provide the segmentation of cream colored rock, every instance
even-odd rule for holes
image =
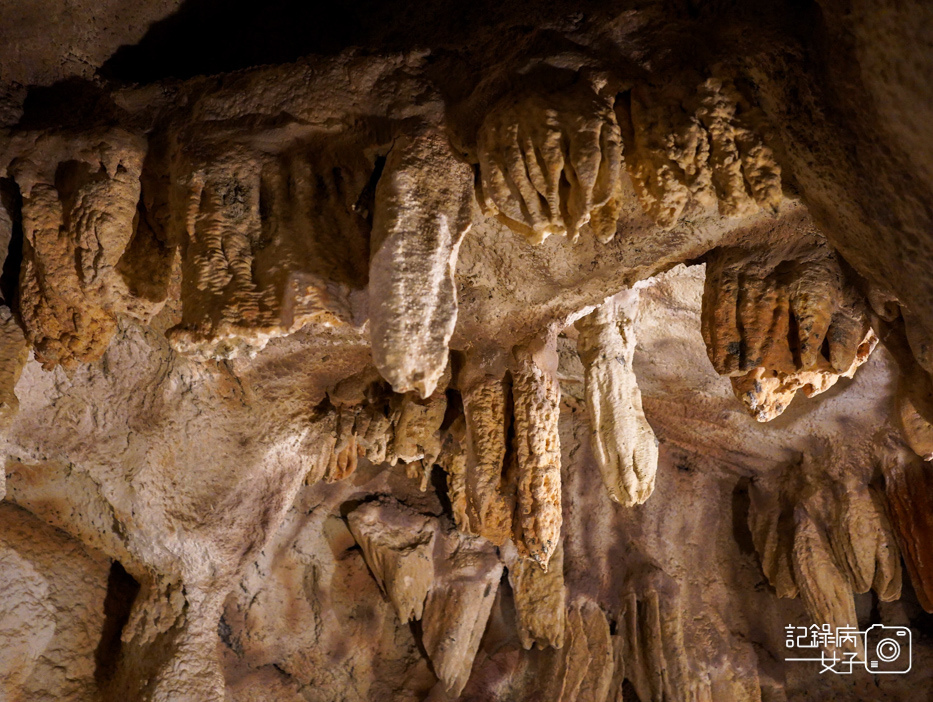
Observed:
[[[397,418],[394,424],[394,439],[391,453],[404,463],[412,463],[422,461],[430,467],[441,453],[441,441],[440,430],[447,407],[447,400],[444,391],[446,387],[441,387],[427,399],[421,399],[414,393],[397,396]]]
[[[117,522],[112,506],[101,493],[101,488],[87,472],[75,471],[66,464],[54,461],[32,464],[9,459],[4,467],[8,478],[6,500],[27,510],[46,523],[71,535],[86,545],[107,554],[123,563],[125,568],[139,576],[143,574],[131,552],[131,539],[121,538],[114,526]]]
[[[435,132],[428,132],[413,136],[399,136],[387,157],[385,168],[377,186],[369,274],[371,337],[375,365],[397,393],[416,391],[424,399],[433,393],[447,365],[448,347],[457,320],[457,302],[454,276],[461,240],[471,226],[472,190],[472,169],[454,156],[445,135]]]
[[[699,330],[702,275],[678,265],[733,246],[766,262],[728,270],[720,347],[747,341],[745,366],[725,370],[735,378],[759,368],[791,374],[817,356],[842,373],[864,337],[864,322],[830,263],[786,248],[812,217],[879,299],[902,306],[909,353],[922,374],[907,375],[911,405],[929,423],[933,415],[916,397],[929,391],[931,309],[931,161],[928,36],[933,12],[919,2],[827,1],[816,3],[595,3],[585,9],[515,3],[426,3],[408,12],[378,12],[342,28],[345,12],[326,12],[273,37],[264,29],[290,20],[288,11],[192,16],[187,5],[143,38],[124,0],[12,0],[0,7],[0,150],[9,150],[9,124],[134,124],[150,141],[129,249],[185,255],[184,271],[129,264],[125,254],[91,285],[122,278],[144,306],[168,293],[166,308],[146,324],[121,294],[102,308],[118,322],[101,361],[45,374],[30,360],[15,390],[22,408],[0,434],[11,499],[0,541],[41,516],[104,552],[102,569],[53,546],[31,571],[9,555],[0,569],[1,656],[30,687],[0,692],[14,700],[207,700],[449,702],[461,685],[464,702],[599,698],[609,666],[612,698],[734,700],[815,700],[919,699],[929,692],[933,646],[916,634],[912,675],[820,675],[815,665],[784,662],[782,627],[807,615],[802,603],[775,599],[754,562],[743,521],[747,480],[765,496],[752,540],[768,544],[795,589],[801,573],[809,607],[845,619],[845,592],[873,585],[888,598],[897,584],[881,512],[866,484],[878,478],[875,452],[899,442],[889,419],[895,374],[889,354],[877,353],[855,379],[769,427],[748,420],[707,365]],[[535,247],[494,217],[475,216],[452,276],[448,246],[427,262],[417,249],[422,230],[404,225],[392,234],[408,253],[381,269],[386,290],[418,269],[390,310],[404,331],[389,346],[403,380],[464,358],[506,391],[475,404],[476,432],[467,423],[468,382],[448,387],[438,459],[448,469],[450,505],[441,490],[420,491],[402,472],[427,476],[433,453],[400,406],[422,392],[333,386],[371,365],[375,307],[390,298],[368,285],[370,257],[382,242],[370,236],[377,188],[389,188],[394,158],[421,125],[449,134],[457,168],[483,124],[504,115],[552,149],[516,157],[510,122],[488,150],[518,181],[497,201],[534,240],[547,231],[583,232],[573,247],[553,236]],[[606,495],[586,420],[584,373],[570,320],[643,280],[637,380],[660,447],[656,500],[620,510]],[[563,518],[548,577],[562,573],[563,600],[534,616],[564,619],[562,649],[524,650],[528,589],[496,588],[494,544],[470,540],[483,562],[461,580],[444,570],[455,558],[446,540],[449,517],[471,532],[467,461],[478,446],[489,459],[487,503],[520,499],[518,544],[529,552]],[[373,578],[345,520],[359,505],[390,498],[445,525],[430,555],[436,573],[421,626],[401,621]],[[121,49],[92,82],[4,84],[36,27],[49,29],[51,53],[66,24],[80,34],[105,25]],[[925,479],[884,475],[904,552],[923,578],[930,512]],[[767,215],[780,186],[754,113],[725,81],[679,80],[681,68],[710,76],[710,58],[723,59],[768,113],[795,200]],[[655,168],[637,172],[648,207],[679,221],[669,232],[651,224],[621,176],[624,203],[597,181],[613,168],[612,119],[633,155]],[[543,379],[497,358],[543,331],[560,334],[561,367]],[[782,468],[822,443],[847,449],[837,471],[799,487]],[[899,603],[856,598],[858,614],[917,627],[912,594]],[[19,189],[4,171],[0,191],[13,217],[0,223],[0,248],[20,239]],[[456,198],[416,197],[399,208],[422,222],[455,208]],[[639,152],[638,102],[658,106],[655,152]],[[98,696],[93,683],[108,678],[105,640],[122,641],[118,674]],[[118,558],[141,586],[124,626],[133,583],[108,582],[107,568]],[[308,49],[323,52],[280,66],[226,70]],[[647,87],[590,80],[613,71],[659,85],[657,101]],[[606,664],[607,629],[632,650]],[[429,285],[449,282],[459,301],[455,325],[444,296]],[[56,179],[43,181],[49,211],[64,202]],[[15,245],[0,281],[7,304],[10,279],[19,263]],[[544,109],[528,109],[528,88],[546,85]],[[636,572],[634,553],[677,581]],[[66,179],[75,158],[54,156],[47,165]],[[83,279],[99,272],[55,251]],[[83,58],[50,55],[66,74]],[[543,569],[515,553],[512,568]],[[576,178],[595,171],[592,195]],[[523,210],[540,205],[539,229]],[[429,171],[424,191],[444,183]],[[298,279],[296,298],[279,286]]]
[[[101,700],[99,681],[112,664],[113,642],[107,635],[105,617],[108,577],[111,566],[109,559],[94,549],[87,549],[60,530],[43,524],[36,518],[12,504],[2,502],[0,509],[0,637],[0,698],[7,700]]]
[[[337,434],[338,412],[333,406],[315,412],[310,419],[306,435],[302,443],[308,469],[305,476],[305,484],[313,484],[324,479],[329,473],[337,442]]]
[[[852,586],[833,557],[827,537],[817,525],[813,517],[805,507],[798,507],[794,514],[795,527],[792,557],[794,579],[804,605],[813,622],[819,626],[829,624],[833,631],[841,627],[857,627],[857,622]],[[865,652],[857,647],[860,658]],[[835,650],[835,645],[829,645],[830,652]]]
[[[188,598],[188,607],[182,622],[173,633],[171,655],[159,660],[150,674],[147,688],[141,699],[153,702],[172,702],[176,700],[194,701],[199,700],[218,702],[225,699],[225,682],[217,645],[216,625],[211,625],[219,619],[222,600],[218,601],[216,595],[206,598],[203,593],[189,593]]]
[[[578,331],[578,351],[585,370],[585,389],[587,409],[591,428],[592,447],[610,497],[622,505],[630,506],[643,503],[653,492],[658,459],[658,442],[644,414],[640,392],[632,365],[636,343],[634,327],[638,309],[638,291],[627,291],[607,301],[595,311],[575,323]]]
[[[557,660],[549,679],[544,685],[544,699],[560,700],[567,699],[577,699],[581,685],[584,680],[591,662],[591,654],[589,650],[587,634],[580,607],[570,606],[567,611],[565,637],[564,644],[556,655]]]
[[[514,548],[506,546],[505,555],[510,584],[514,593],[519,639],[525,650],[535,647],[543,649],[549,647],[560,648],[564,645],[566,624],[566,594],[563,569],[563,547],[558,543],[547,570],[534,561],[521,557]]]
[[[367,425],[365,435],[356,437],[360,447],[365,453],[367,460],[376,465],[383,463],[387,460],[389,448],[394,439],[391,421],[380,409],[375,407],[365,412],[372,413]]]
[[[134,601],[121,637],[123,641],[141,646],[145,646],[154,643],[159,635],[163,634],[183,624],[185,616],[186,599],[183,585],[176,579],[154,574],[140,583],[140,589]]]
[[[325,481],[331,483],[346,479],[354,473],[358,464],[358,453],[355,429],[358,412],[357,408],[339,408],[336,413],[336,423],[334,431],[334,444],[323,476]]]
[[[901,386],[898,391],[897,404],[900,422],[904,438],[912,450],[925,461],[933,460],[933,427],[918,411],[908,392]]]
[[[0,307],[0,427],[9,424],[19,407],[19,403],[15,393],[15,387],[21,375],[23,369],[29,357],[29,348],[22,330],[8,307]],[[0,487],[0,500],[4,491]]]
[[[509,95],[494,106],[484,120],[477,139],[481,184],[480,200],[486,210],[536,245],[553,234],[576,239],[582,229],[590,232],[604,244],[614,237],[621,206],[620,176],[622,161],[622,138],[613,108],[611,90],[582,75],[574,86],[547,93],[528,91],[518,96]]]
[[[864,339],[859,345],[851,366],[843,372],[838,372],[823,357],[817,360],[816,370],[789,373],[759,367],[742,376],[730,378],[735,396],[745,405],[747,411],[759,422],[768,422],[783,413],[800,389],[806,397],[813,397],[833,387],[840,378],[852,378],[859,367],[867,361],[878,342],[877,337],[870,328]]]
[[[433,554],[437,524],[436,519],[418,513],[390,498],[365,503],[348,515],[350,530],[363,551],[367,564],[380,587],[394,605],[400,621],[404,623],[422,618],[426,598],[435,578]]]
[[[695,202],[707,209],[715,203],[708,163],[709,155],[709,137],[694,115],[690,114],[681,106],[686,97],[672,86],[660,89],[647,86],[636,86],[631,92],[630,122],[634,136],[626,146],[626,164],[639,200],[646,213],[663,228],[670,228],[676,225],[688,204]]]
[[[781,170],[771,149],[764,143],[759,127],[764,117],[745,100],[728,79],[713,76],[696,89],[699,106],[696,112],[697,117],[708,133],[710,144],[709,163],[712,173],[712,183],[717,196],[720,214],[728,217],[739,216],[756,211],[760,207],[776,211],[783,197],[781,189]]]
[[[512,390],[514,418],[516,493],[516,511],[513,520],[513,539],[522,557],[533,559],[540,567],[546,569],[551,556],[558,547],[562,520],[561,508],[560,441],[558,424],[560,399],[560,386],[556,376],[557,366],[556,339],[536,339],[529,344],[515,349],[515,368],[512,374]]]
[[[541,672],[541,679],[537,686],[537,692],[543,702],[559,702],[563,700],[576,700],[580,702],[604,702],[608,697],[614,670],[613,649],[608,620],[600,608],[591,600],[582,600],[567,607],[565,643],[561,649],[548,651],[549,661]]]
[[[471,674],[473,663],[488,621],[502,575],[503,566],[491,544],[484,540],[466,536],[454,530],[441,535],[441,551],[433,585],[427,597],[422,620],[423,643],[437,675],[452,696],[459,696]]]

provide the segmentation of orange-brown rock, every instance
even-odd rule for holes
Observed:
[[[534,244],[540,243],[552,234],[576,239],[582,229],[605,243],[614,237],[621,206],[620,175],[622,160],[621,134],[614,112],[610,87],[582,74],[576,85],[557,91],[528,90],[518,96],[509,95],[496,104],[485,117],[478,136],[478,156],[481,179],[480,201],[487,211]]]
[[[824,358],[819,358],[814,370],[787,373],[762,367],[756,368],[744,375],[730,378],[734,394],[744,405],[747,411],[759,422],[767,422],[782,414],[800,390],[809,398],[820,394],[833,387],[840,378],[852,378],[859,367],[867,360],[877,344],[878,339],[870,328],[860,345],[850,367],[843,372],[839,372]]]
[[[730,79],[714,76],[700,83],[694,92],[676,83],[663,86],[638,85],[632,90],[630,116],[633,141],[626,149],[626,162],[643,209],[663,228],[672,228],[679,222],[688,206],[706,210],[717,203],[720,214],[731,217],[751,214],[761,207],[775,211],[781,201],[781,170],[771,149],[764,143],[760,125],[763,117],[739,93]]]
[[[513,540],[522,556],[533,560],[541,567],[547,569],[550,557],[558,546],[562,519],[561,509],[560,442],[558,423],[559,418],[560,388],[556,375],[557,363],[555,339],[539,339],[515,350],[515,368],[512,374],[512,391],[514,414],[516,505],[513,521]]]
[[[466,451],[464,473],[464,495],[471,532],[480,535],[501,546],[511,535],[514,504],[514,486],[508,484],[505,468],[507,438],[511,416],[511,389],[504,379],[484,375],[478,378],[467,380],[461,389],[464,407]]]
[[[750,492],[749,528],[765,574],[780,597],[795,597],[799,594],[813,622],[818,625],[828,624],[833,627],[857,626],[854,595],[873,588],[882,602],[900,598],[902,577],[897,541],[880,497],[873,487],[864,484],[838,453],[804,456],[803,464],[788,467],[778,494],[769,493],[753,483]]]
[[[922,607],[928,612],[933,612],[933,476],[928,465],[918,460],[892,460],[885,465],[885,497],[892,524],[913,586]]]
[[[707,257],[707,275],[703,301],[702,328],[710,359],[718,374],[734,376],[742,375],[760,367],[789,375],[803,371],[820,370],[820,361],[837,373],[847,373],[856,360],[868,332],[868,322],[865,303],[844,276],[837,257],[818,235],[810,234],[804,236],[788,250],[781,247],[755,250],[738,247],[715,250]]]
[[[146,139],[120,128],[90,130],[84,133],[54,132],[26,132],[18,134],[8,147],[9,170],[22,194],[23,261],[20,271],[20,309],[29,342],[46,368],[61,364],[72,369],[78,362],[97,360],[104,353],[116,328],[115,312],[125,312],[130,292],[118,266],[134,234],[142,165],[146,152]]]

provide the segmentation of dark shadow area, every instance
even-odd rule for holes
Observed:
[[[423,622],[419,619],[410,621],[408,625],[418,651],[430,670],[432,674],[439,678],[437,672],[435,671],[433,662],[424,645],[423,638]]]
[[[440,466],[435,464],[432,468],[431,476],[431,484],[443,509],[443,513],[453,518],[453,509],[452,504],[449,498],[447,484],[447,472]]]
[[[80,78],[70,78],[48,86],[38,86],[30,89],[23,104],[23,116],[18,126],[30,129],[79,129],[83,131],[93,126],[118,122],[122,111],[113,103],[111,96],[98,85]]]
[[[625,679],[622,685],[622,693],[621,697],[623,702],[641,702],[634,687],[628,679]]]
[[[755,548],[752,535],[748,525],[750,504],[749,490],[750,478],[744,477],[737,482],[732,495],[732,510],[733,536],[742,554],[755,554]]]
[[[144,83],[171,77],[186,78],[201,74],[213,74],[268,63],[279,63],[293,60],[306,52],[331,54],[365,36],[357,12],[363,7],[340,1],[329,3],[312,1],[276,0],[260,3],[243,0],[187,0],[176,13],[152,25],[138,45],[120,47],[99,71],[105,78]]]
[[[502,23],[530,27],[558,18],[569,10],[580,12],[606,6],[591,0],[575,3],[534,1],[511,4],[490,0],[425,0],[416,3],[405,0],[338,0],[330,2],[291,0],[271,0],[261,3],[244,0],[187,0],[176,13],[152,25],[139,44],[121,47],[101,68],[103,78],[143,83],[169,78],[182,78],[226,72],[259,65],[289,62],[307,54],[334,55],[351,46],[373,51],[393,51],[417,48],[439,48],[451,44],[469,43],[474,35]]]
[[[933,614],[926,612],[920,604],[910,576],[905,567],[903,575],[903,583],[901,600],[906,608],[910,628],[917,636],[919,642],[928,643],[933,641]]]
[[[103,686],[114,678],[121,650],[121,638],[122,632],[129,618],[131,609],[140,588],[139,583],[127,572],[119,561],[114,561],[109,574],[107,591],[104,603],[105,619],[99,644],[95,652],[95,660],[96,666],[94,675],[98,685]]]
[[[23,249],[22,198],[19,188],[13,180],[5,178],[0,178],[0,204],[7,212],[11,220],[11,237],[7,245],[0,278],[0,294],[4,303],[17,313],[19,306],[18,293],[20,268],[22,263]]]

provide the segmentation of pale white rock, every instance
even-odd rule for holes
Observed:
[[[375,365],[397,393],[415,391],[425,399],[432,394],[447,365],[448,347],[457,319],[455,275],[460,242],[471,226],[473,173],[470,167],[455,157],[445,135],[429,131],[415,136],[399,136],[387,157],[384,171],[377,185],[371,251],[369,290],[372,349]]]
[[[658,442],[644,414],[641,395],[633,367],[636,340],[634,328],[638,309],[638,291],[627,291],[607,301],[595,311],[575,323],[578,331],[578,351],[585,370],[585,396],[591,431],[592,448],[610,497],[616,502],[628,506],[643,503],[653,492],[658,460]]]

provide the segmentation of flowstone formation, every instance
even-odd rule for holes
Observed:
[[[437,0],[413,26],[409,10],[365,8],[354,31],[317,46],[276,42],[263,23],[236,31],[231,10],[223,43],[245,47],[240,57],[217,45],[160,74],[131,57],[184,29],[185,7],[106,63],[50,86],[46,64],[22,85],[0,75],[0,447],[0,639],[0,699],[165,701],[508,700],[613,702],[921,699],[931,685],[933,422],[933,292],[929,287],[933,149],[917,128],[929,110],[921,27],[933,26],[931,9],[919,3],[820,2],[762,8],[730,3],[471,8]],[[787,629],[862,631],[848,640],[817,639],[809,663],[787,647]],[[900,656],[879,658],[878,626],[912,632]],[[851,676],[825,670],[827,657],[857,666]],[[909,27],[918,42],[892,40]]]

